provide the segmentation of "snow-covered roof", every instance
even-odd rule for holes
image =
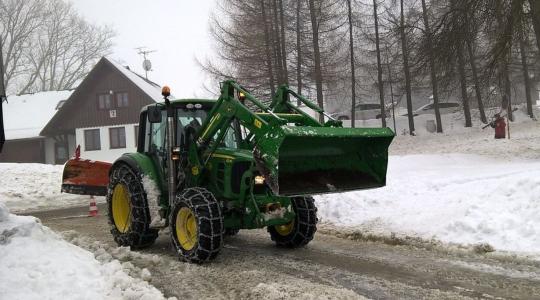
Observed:
[[[112,65],[127,77],[131,81],[156,102],[163,102],[163,97],[161,94],[161,87],[157,84],[148,80],[112,59],[107,57],[103,57]]]
[[[49,91],[47,92],[41,92],[33,94],[28,94],[17,96],[8,96],[8,102],[3,104],[5,134],[7,140],[20,139],[38,137],[40,132],[56,113],[59,102],[68,99],[73,91]]]

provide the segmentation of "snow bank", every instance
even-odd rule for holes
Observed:
[[[84,196],[68,194],[60,192],[62,178],[63,166],[57,165],[33,164],[0,163],[0,201],[6,204],[11,211],[39,210],[46,208],[60,208],[74,206],[88,205],[89,201],[89,196]],[[104,202],[104,197],[97,197],[98,202]]]
[[[163,294],[142,279],[130,277],[117,260],[102,264],[95,259],[93,254],[67,242],[47,228],[41,225],[38,219],[31,217],[26,217],[11,215],[4,204],[0,203],[0,269],[0,290],[2,299],[141,299],[163,299]],[[146,276],[149,274],[140,274]]]
[[[537,197],[540,193],[540,161],[517,161],[509,162],[475,155],[448,154],[444,155],[390,156],[387,187],[379,189],[338,194],[317,196],[316,200],[321,221],[341,226],[353,227],[372,233],[384,234],[399,233],[429,239],[434,238],[448,243],[471,244],[488,243],[496,249],[528,253],[540,256],[540,202]]]

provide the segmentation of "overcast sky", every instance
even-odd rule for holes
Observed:
[[[134,48],[144,46],[151,50],[158,51],[149,55],[154,71],[149,73],[149,78],[159,84],[171,86],[173,95],[178,98],[200,97],[209,95],[202,88],[205,77],[195,61],[196,57],[203,60],[211,54],[211,45],[208,24],[210,13],[215,4],[213,0],[71,0],[78,11],[89,21],[96,24],[109,25],[117,32],[112,57],[140,74],[144,74],[142,67],[142,58]]]

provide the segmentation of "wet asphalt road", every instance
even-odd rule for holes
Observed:
[[[147,249],[136,251],[142,255],[134,255],[130,262],[136,266],[146,267],[153,273],[151,283],[168,297],[175,296],[179,299],[249,299],[254,298],[277,299],[299,298],[312,299],[326,298],[361,299],[365,297],[371,299],[540,299],[540,263],[511,257],[476,254],[469,251],[439,250],[428,250],[410,246],[398,246],[375,242],[346,240],[329,234],[317,233],[315,238],[306,248],[294,250],[275,248],[265,230],[241,231],[239,235],[227,238],[225,246],[216,261],[201,266],[179,262],[170,247],[168,233],[165,229],[154,245]],[[58,232],[72,231],[90,243],[95,241],[108,251],[113,253],[116,247],[109,232],[104,206],[100,205],[100,216],[94,218],[86,217],[88,207],[75,208],[29,213],[39,218],[45,225]],[[145,257],[160,256],[159,264],[149,264]],[[85,247],[91,251],[96,248]]]

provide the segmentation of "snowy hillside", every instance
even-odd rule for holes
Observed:
[[[0,202],[0,268],[0,299],[67,299],[77,294],[77,299],[163,299],[162,293],[141,279],[131,277],[127,274],[119,261],[115,260],[100,262],[94,258],[93,254],[69,243],[46,227],[42,226],[36,218],[11,215],[5,205]]]

